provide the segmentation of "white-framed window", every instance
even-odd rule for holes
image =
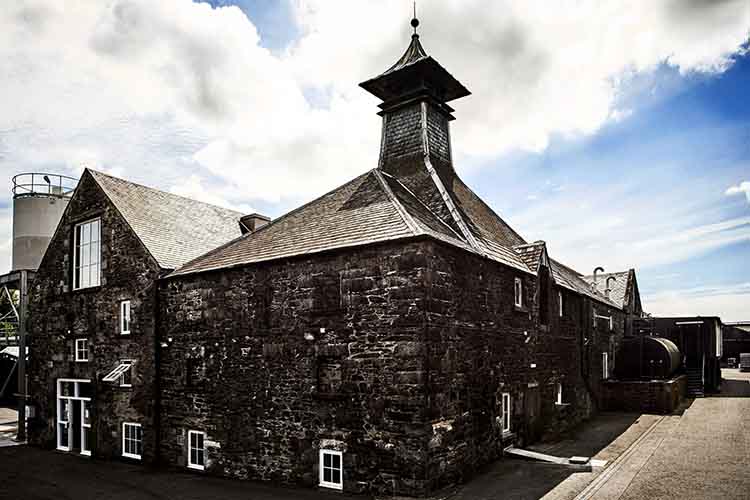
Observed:
[[[514,303],[516,307],[523,307],[523,287],[521,278],[515,278],[514,283]]]
[[[563,295],[562,291],[558,291],[558,295],[559,313],[559,317],[563,317],[564,315],[564,310]]]
[[[561,405],[563,404],[563,387],[562,383],[557,383],[556,386],[556,404]]]
[[[129,366],[124,370],[120,376],[120,380],[119,387],[132,387],[133,365],[133,361],[128,359],[121,360],[121,364]]]
[[[205,439],[205,432],[190,430],[188,433],[188,468],[199,470],[205,470],[205,447],[204,443]]]
[[[137,459],[141,459],[142,451],[142,425],[137,423],[124,422],[122,428],[122,456]]]
[[[603,379],[608,379],[609,377],[609,372],[608,353],[603,351],[602,356],[602,375]]]
[[[84,338],[75,339],[75,362],[89,362],[89,356],[88,339]]]
[[[99,218],[78,224],[74,228],[74,278],[73,289],[79,289],[96,286],[100,285],[101,264],[100,223]]]
[[[131,304],[129,300],[120,302],[120,335],[126,335],[130,334],[131,320]]]
[[[510,432],[511,426],[511,402],[510,393],[502,393],[502,432]]]
[[[319,449],[319,485],[323,487],[341,490],[343,489],[343,456],[342,452],[333,450]]]

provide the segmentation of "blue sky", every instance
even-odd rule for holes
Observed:
[[[745,94],[750,78],[749,30],[750,4],[745,0],[717,2],[607,2],[560,4],[543,1],[430,0],[419,4],[421,40],[426,49],[474,93],[454,103],[457,120],[451,124],[456,166],[463,179],[528,240],[545,239],[552,256],[587,274],[598,265],[611,272],[636,267],[646,310],[658,314],[716,314],[727,320],[750,319],[750,103]],[[20,171],[38,170],[77,175],[87,166],[173,192],[244,211],[258,211],[276,217],[376,165],[380,130],[376,100],[356,85],[393,64],[409,41],[410,0],[214,0],[210,3],[187,0],[84,0],[71,4],[40,0],[15,4],[0,11],[0,175],[9,178]],[[1,229],[0,262],[9,261],[10,207],[8,198],[0,201]]]

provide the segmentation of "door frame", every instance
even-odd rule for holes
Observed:
[[[79,453],[84,456],[91,456],[90,440],[86,440],[87,432],[90,439],[91,431],[90,417],[86,419],[86,411],[90,409],[91,397],[80,396],[80,384],[90,384],[92,380],[88,379],[61,378],[56,380],[56,396],[55,400],[56,412],[56,424],[55,428],[56,442],[56,449],[60,451],[71,452],[74,447],[74,437],[72,417],[73,411],[72,406],[76,404],[80,405],[80,432]],[[73,396],[62,395],[62,383],[73,383]],[[67,443],[62,443],[61,426],[65,426],[67,433]],[[66,409],[65,415],[61,415],[62,401],[66,401],[65,407]]]

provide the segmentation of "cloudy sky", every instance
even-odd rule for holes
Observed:
[[[552,255],[588,274],[597,265],[611,271],[636,267],[646,308],[654,314],[720,315],[725,321],[750,320],[750,50],[750,4],[747,0],[535,1],[421,0],[418,4],[422,45],[474,93],[455,103],[457,120],[451,124],[459,174],[528,240],[545,239]],[[85,165],[156,187],[244,211],[256,210],[276,217],[376,165],[380,123],[375,100],[356,84],[383,71],[400,56],[409,41],[410,0],[216,0],[206,3],[183,0],[19,0],[0,9],[0,179],[24,171],[48,171],[78,176]],[[9,188],[0,202],[0,268],[9,268],[12,207]]]

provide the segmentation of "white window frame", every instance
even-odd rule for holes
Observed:
[[[561,405],[563,404],[563,387],[561,382],[556,383],[556,404]]]
[[[131,300],[125,300],[120,302],[119,314],[120,334],[123,335],[129,335],[131,332]]]
[[[564,312],[563,295],[562,291],[558,290],[559,313],[559,317],[564,317]]]
[[[127,441],[134,443],[138,443],[135,448],[140,448],[141,453],[143,449],[143,443],[142,424],[131,422],[123,422],[122,427],[122,456],[124,457],[141,460],[142,456],[141,454],[132,453],[128,452],[126,445]],[[127,427],[140,429],[139,438],[137,439],[133,437],[127,437],[127,433],[126,431]]]
[[[80,454],[86,456],[90,456],[91,454],[90,443],[85,440],[91,437],[90,428],[91,430],[90,418],[88,422],[85,416],[91,402],[91,397],[81,396],[81,391],[80,384],[90,384],[90,379],[77,379],[61,378],[56,380],[56,432],[56,449],[62,451],[70,452],[73,448],[74,440],[74,435],[70,419],[73,405],[77,404],[81,405],[80,448]],[[62,395],[62,387],[64,383],[73,384],[73,395]],[[65,401],[66,414],[62,416],[60,410],[62,405],[62,401]],[[67,435],[67,439],[63,441],[61,433],[61,428],[65,428]]]
[[[126,364],[130,367],[122,373],[119,378],[119,387],[126,387],[124,388],[132,387],[133,369],[134,361],[130,359],[123,359],[120,364]],[[126,373],[130,379],[130,383],[125,383],[125,379]]]
[[[319,486],[332,489],[343,490],[343,454],[341,451],[326,449],[319,449]],[[337,456],[339,460],[339,469],[338,467],[340,483],[337,483],[324,480],[325,468],[332,471],[337,469],[333,466],[329,467],[324,467],[324,455]]]
[[[76,290],[99,286],[101,283],[101,218],[95,218],[75,225],[73,236],[73,289]],[[84,231],[84,227],[91,226],[96,222],[96,240],[93,239],[93,234],[89,231],[90,234],[88,242],[82,242],[82,235],[79,239],[79,234]],[[83,255],[82,249],[88,253],[89,259],[88,263],[84,265],[79,262],[79,258]],[[88,273],[88,280],[84,286],[82,278],[84,270]],[[96,243],[95,263],[92,258],[91,248]],[[91,270],[96,269],[95,282],[91,276]]]
[[[502,424],[502,432],[507,433],[511,431],[511,402],[510,393],[505,392],[501,394],[502,410],[501,420]]]
[[[521,278],[516,277],[514,281],[514,303],[516,307],[523,307],[523,284]]]
[[[604,380],[605,380],[609,378],[609,372],[608,353],[606,352],[602,352],[602,375]]]
[[[89,353],[88,338],[76,338],[75,341],[75,348],[74,346],[75,354],[75,362],[89,362]],[[82,345],[83,347],[79,346]]]
[[[206,454],[206,446],[205,448],[206,435],[204,431],[188,430],[187,451],[187,467],[191,469],[200,470],[205,470]],[[193,449],[202,452],[202,464],[192,462],[192,453]],[[192,438],[194,435],[196,436],[200,435],[202,439],[202,448],[197,447],[193,448],[192,443]]]

